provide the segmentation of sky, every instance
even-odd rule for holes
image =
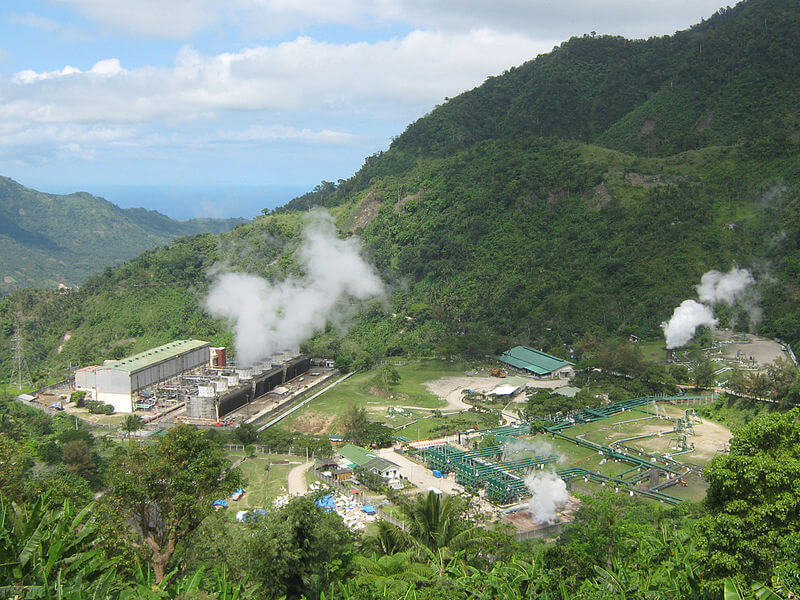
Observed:
[[[0,174],[42,191],[61,193],[83,190],[113,198],[123,189],[149,190],[118,204],[145,205],[170,213],[170,190],[220,189],[281,190],[290,196],[321,181],[347,178],[362,165],[365,157],[383,149],[412,122],[449,98],[555,47],[570,36],[593,32],[644,38],[687,28],[726,5],[715,0],[45,0],[4,0],[0,5]],[[212,194],[193,209],[181,208],[181,216],[251,216],[256,204],[236,207],[228,192],[224,199]]]

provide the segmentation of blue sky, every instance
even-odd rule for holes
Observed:
[[[350,176],[368,155],[387,147],[392,137],[439,103],[551,48],[565,39],[591,31],[639,37],[672,33],[713,14],[723,4],[718,0],[493,0],[5,0],[0,6],[0,173],[31,187],[51,191],[88,190],[98,194],[106,186],[311,186],[323,179],[334,180]]]

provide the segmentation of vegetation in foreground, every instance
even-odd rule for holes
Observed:
[[[715,458],[706,470],[709,487],[707,500],[666,509],[608,492],[585,498],[576,518],[555,541],[515,542],[501,526],[482,524],[466,499],[425,494],[397,499],[410,529],[404,532],[384,522],[369,536],[350,533],[338,517],[315,506],[313,496],[297,498],[241,525],[212,511],[211,500],[238,485],[240,474],[225,459],[215,433],[203,433],[189,426],[178,427],[153,442],[122,441],[110,445],[79,428],[71,441],[65,435],[70,425],[13,402],[4,404],[0,445],[0,541],[2,594],[24,598],[214,598],[221,599],[335,598],[357,600],[392,597],[439,599],[518,598],[721,598],[725,584],[748,595],[753,584],[767,586],[779,599],[800,588],[797,539],[800,504],[800,410],[759,415],[736,432],[729,454]],[[81,440],[79,456],[94,448],[88,464],[76,462],[67,448]],[[105,492],[94,501],[93,488]]]

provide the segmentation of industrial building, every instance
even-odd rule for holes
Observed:
[[[571,378],[574,374],[574,363],[525,346],[517,346],[499,355],[498,360],[506,365],[541,378]]]
[[[104,365],[87,367],[77,370],[75,376],[75,389],[90,392],[93,399],[113,406],[115,411],[121,413],[133,413],[136,403],[136,396],[140,392],[209,364],[210,354],[210,347],[208,342],[197,340],[179,340],[115,361],[107,361]]]
[[[192,419],[210,420],[216,422],[226,415],[240,408],[255,399],[272,392],[280,396],[285,395],[287,389],[282,385],[310,370],[310,360],[308,356],[298,355],[296,351],[288,350],[252,367],[243,368],[223,366],[219,366],[191,379],[187,378],[185,398],[186,416]]]

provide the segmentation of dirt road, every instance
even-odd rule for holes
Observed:
[[[305,475],[307,470],[312,467],[314,461],[311,461],[301,464],[291,469],[288,474],[288,494],[291,496],[301,496],[305,494],[307,490],[306,480]]]

